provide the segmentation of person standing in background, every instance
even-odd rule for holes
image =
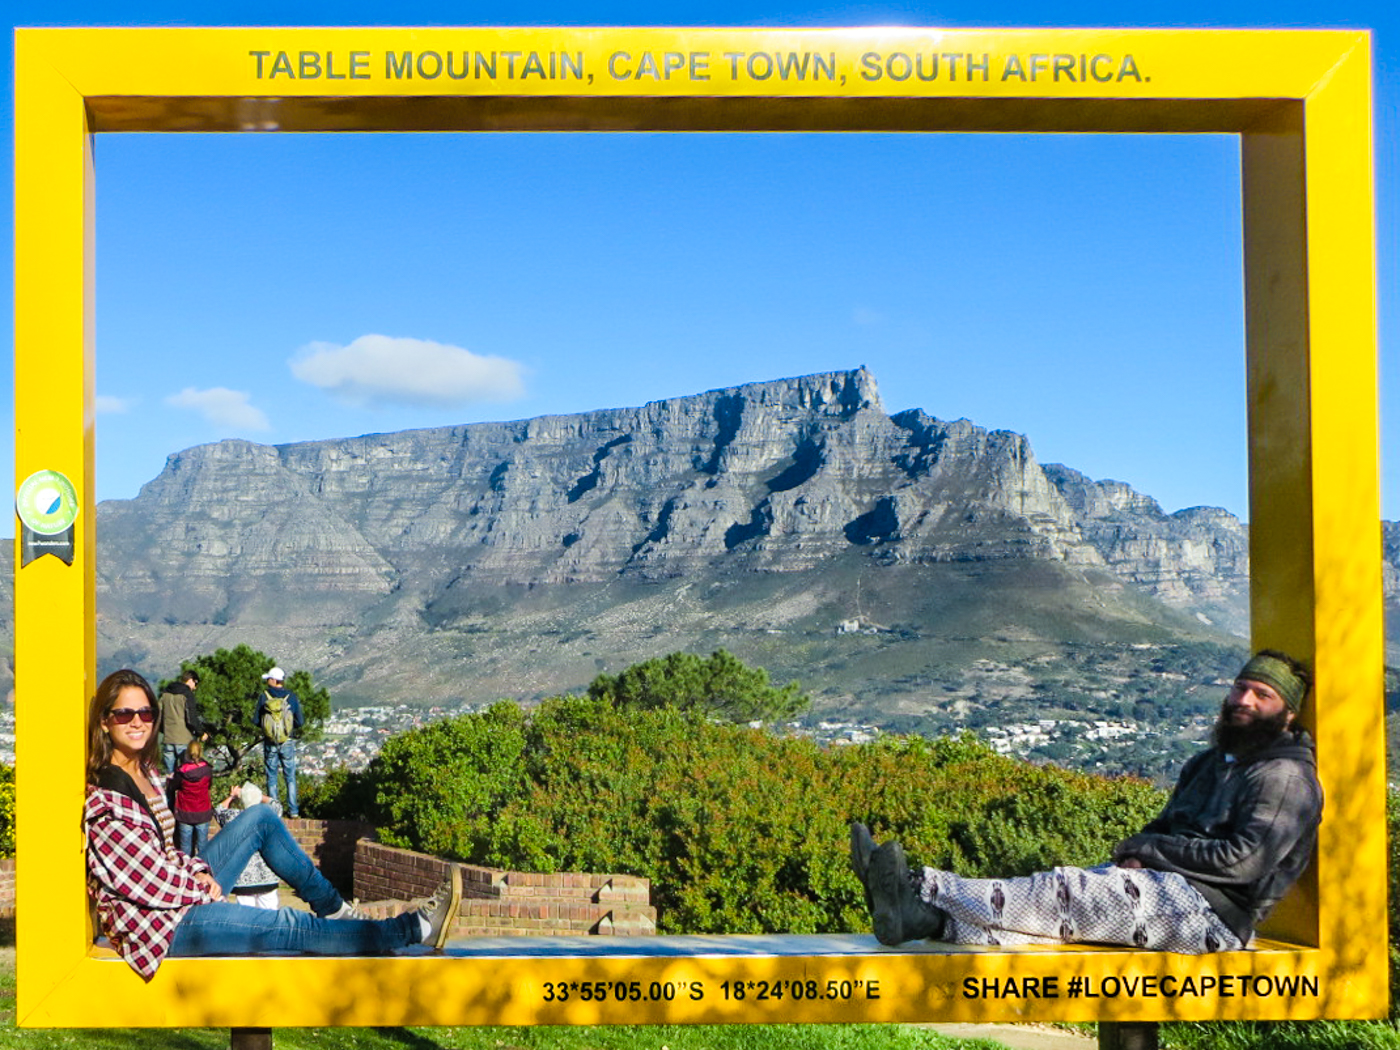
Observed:
[[[199,676],[194,670],[187,670],[182,673],[176,681],[167,686],[160,696],[158,704],[159,731],[162,738],[162,761],[164,771],[169,774],[174,772],[181,755],[193,740],[207,741],[208,735],[194,695],[199,683]]]
[[[296,775],[296,750],[295,735],[303,726],[303,714],[299,699],[295,693],[285,688],[285,673],[281,667],[275,666],[263,675],[265,685],[255,711],[255,722],[262,733],[268,796],[278,798],[278,779],[279,769],[287,787],[286,812],[293,819],[299,816]]]
[[[202,742],[197,739],[190,742],[173,775],[171,791],[174,801],[173,807],[176,823],[176,849],[193,857],[202,855],[207,845],[210,822],[214,814],[211,802],[212,766],[202,758]]]

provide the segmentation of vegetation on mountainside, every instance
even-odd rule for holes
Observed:
[[[261,676],[276,664],[270,656],[241,644],[230,650],[223,649],[182,662],[180,674],[194,669],[201,679],[196,695],[202,718],[209,728],[210,738],[205,755],[219,774],[235,773],[263,735],[254,722],[255,708],[265,686]],[[327,690],[316,685],[310,673],[304,670],[291,670],[284,684],[300,699],[305,722],[298,735],[300,739],[315,740],[320,738],[323,726],[331,711],[331,697]],[[157,688],[158,692],[177,679],[177,675]]]

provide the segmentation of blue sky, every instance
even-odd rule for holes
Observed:
[[[1040,460],[1131,483],[1172,509],[1204,503],[1246,512],[1237,143],[1228,136],[532,135],[106,136],[98,137],[98,498],[129,498],[178,449],[232,435],[270,443],[619,406],[792,374],[869,366],[890,412],[910,407],[1028,434]],[[1097,3],[707,6],[676,4],[474,5],[468,14],[445,3],[228,5],[12,4],[12,24],[205,24],[1070,25],[1361,26],[1375,30],[1384,449],[1396,448],[1394,360],[1397,65],[1395,15],[1375,0],[1329,5],[1189,2],[1124,10]],[[1385,516],[1400,517],[1396,467],[1385,457]],[[3,215],[11,215],[8,104]],[[10,333],[8,296],[0,320]]]

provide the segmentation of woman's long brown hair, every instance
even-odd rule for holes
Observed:
[[[144,691],[147,704],[153,711],[157,711],[157,702],[153,689],[144,677],[133,670],[123,669],[108,675],[99,685],[90,705],[88,721],[87,762],[87,779],[90,784],[96,784],[98,771],[110,764],[113,750],[110,740],[103,726],[103,721],[116,702],[122,690],[132,685]],[[157,734],[153,729],[139,757],[142,770],[148,774],[156,768],[158,751]]]

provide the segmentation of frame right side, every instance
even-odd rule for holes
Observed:
[[[1241,132],[1249,431],[1252,643],[1312,655],[1316,686],[1304,721],[1317,740],[1320,779],[1330,787],[1313,868],[1265,929],[1269,935],[1321,948],[1345,987],[1331,990],[1354,1002],[1387,1002],[1386,953],[1373,951],[1376,929],[1386,927],[1386,886],[1380,879],[1352,877],[1386,870],[1385,781],[1384,654],[1380,551],[1375,298],[1373,252],[1369,54],[1364,38],[1301,103],[1283,105],[1264,125]]]

